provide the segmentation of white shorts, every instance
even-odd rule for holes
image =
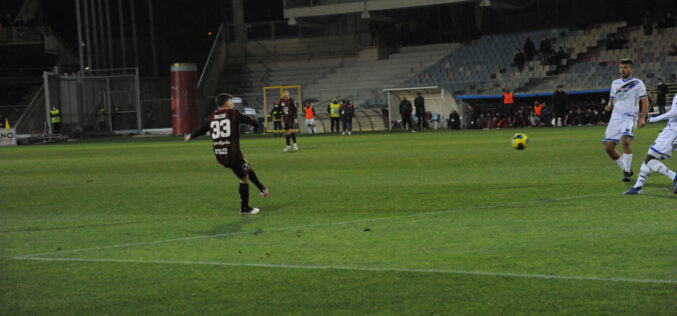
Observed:
[[[314,125],[314,118],[310,119],[305,119],[306,125]]]
[[[634,139],[634,131],[637,124],[636,116],[630,113],[626,113],[622,115],[612,115],[608,124],[603,141],[601,142],[603,143],[611,141],[618,143],[623,136],[629,136]]]
[[[677,145],[677,131],[667,126],[658,136],[653,144],[649,149],[648,154],[659,159],[670,158],[675,146]]]

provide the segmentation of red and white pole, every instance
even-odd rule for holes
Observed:
[[[172,97],[171,101],[172,111],[172,123],[174,135],[180,135],[190,133],[198,127],[198,110],[197,106],[198,102],[197,87],[197,65],[192,63],[174,63],[171,67],[171,81]]]

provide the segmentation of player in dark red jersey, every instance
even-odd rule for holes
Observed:
[[[253,208],[249,206],[249,181],[251,180],[257,187],[260,191],[263,197],[267,197],[269,193],[265,187],[258,179],[254,171],[243,156],[239,144],[239,124],[248,124],[257,129],[259,124],[253,119],[240,113],[233,108],[232,96],[223,92],[216,97],[216,103],[219,108],[215,113],[208,117],[204,124],[191,134],[184,137],[184,141],[189,141],[204,134],[209,131],[212,137],[214,153],[217,161],[223,166],[231,169],[236,176],[240,179],[239,191],[241,199],[241,205],[240,214],[255,214],[259,212],[259,208]]]
[[[283,150],[286,152],[290,151],[290,137],[293,141],[293,149],[298,151],[298,147],[296,141],[295,132],[293,131],[294,127],[298,122],[297,117],[297,109],[295,104],[294,99],[289,96],[289,93],[286,89],[283,93],[283,97],[279,103],[282,109],[283,115],[283,127],[285,131],[286,135],[286,148]]]

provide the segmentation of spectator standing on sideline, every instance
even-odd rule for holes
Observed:
[[[460,129],[460,117],[458,113],[455,109],[452,109],[449,116],[448,123],[448,128],[457,130]]]
[[[271,115],[274,125],[273,129],[274,135],[275,136],[282,135],[282,122],[283,114],[278,101],[274,101],[274,106],[272,110],[271,111]]]
[[[400,113],[402,117],[402,120],[403,128],[406,132],[410,127],[413,133],[414,131],[411,125],[411,119],[413,108],[411,103],[407,98],[406,96],[402,96],[402,100],[399,107]]]
[[[343,100],[343,102],[341,108],[341,115],[340,115],[343,122],[343,135],[346,135],[346,131],[349,135],[351,135],[352,127],[352,120],[354,113],[354,107],[352,103],[348,100]]]
[[[315,134],[315,122],[314,124],[315,111],[311,104],[309,100],[305,101],[305,106],[303,110],[304,112],[306,126],[307,124],[308,132],[311,134]]]
[[[659,110],[659,114],[662,114],[666,112],[665,108],[666,102],[667,86],[663,83],[662,79],[658,79],[658,84],[656,88],[657,99],[657,103]]]
[[[473,107],[469,105],[466,109],[465,114],[466,120],[466,124],[467,128],[472,129],[478,128],[475,122],[475,113]]]
[[[534,100],[534,104],[533,109],[535,116],[536,116],[540,119],[538,120],[542,119],[543,105],[538,102],[538,100]]]
[[[55,134],[60,134],[61,114],[59,109],[54,106],[53,105],[50,111],[50,115],[52,126],[52,133]]]
[[[525,113],[522,107],[520,107],[517,112],[514,125],[516,127],[523,128],[525,127],[530,126],[529,116]]]
[[[528,61],[532,61],[534,56],[535,50],[535,46],[533,42],[530,37],[527,37],[527,39],[523,47],[524,53],[527,62]]]
[[[97,113],[97,120],[99,131],[105,131],[106,129],[106,125],[107,113],[105,107],[101,107]]]
[[[337,133],[340,132],[340,112],[341,104],[339,103],[337,98],[333,98],[333,100],[329,105],[327,109],[327,111],[329,114],[331,122],[331,133],[333,134],[335,128]]]
[[[514,93],[510,91],[510,87],[506,87],[503,94],[503,117],[507,124],[511,126],[514,121],[515,115],[516,110],[514,106]]]
[[[414,105],[416,110],[416,116],[418,121],[419,129],[419,130],[423,130],[424,126],[426,110],[425,109],[425,100],[421,93],[422,92],[417,92],[417,96],[414,101]]]
[[[551,127],[552,125],[553,111],[552,106],[547,106],[549,105],[545,102],[542,103],[541,117],[541,121],[545,127]]]
[[[555,126],[558,126],[558,122],[561,118],[561,126],[566,126],[566,119],[568,104],[568,97],[565,91],[564,92],[562,86],[558,86],[552,97],[552,102],[554,106],[555,110]]]

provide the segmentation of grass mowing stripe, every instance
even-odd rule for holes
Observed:
[[[221,266],[244,267],[274,268],[291,269],[320,270],[374,271],[379,272],[431,273],[469,275],[500,277],[541,279],[590,281],[607,282],[648,283],[652,284],[677,284],[677,280],[647,279],[583,276],[570,276],[497,272],[455,270],[439,269],[408,269],[406,268],[370,267],[333,266],[305,265],[266,264],[248,263],[216,262],[210,261],[183,261],[161,260],[125,259],[52,258],[40,257],[14,257],[15,260],[45,261],[52,262],[97,262],[120,263],[174,264],[189,265],[208,265]]]
[[[439,211],[425,212],[413,214],[370,218],[348,221],[344,221],[328,223],[283,227],[266,229],[269,231],[280,231],[318,227],[342,225],[357,223],[374,221],[416,217],[421,216],[436,215],[463,211],[485,209],[507,207],[511,207],[539,203],[557,202],[562,201],[614,195],[618,195],[618,193],[606,193],[601,194],[574,196],[533,200],[481,206],[476,206]],[[253,233],[256,231],[243,231],[239,232],[232,232],[208,235],[204,235],[184,237],[161,240],[138,242],[107,246],[86,248],[75,249],[63,251],[54,251],[13,257],[13,259],[25,259],[33,257],[55,254],[71,253],[100,250],[138,246],[199,239],[222,237]]]

